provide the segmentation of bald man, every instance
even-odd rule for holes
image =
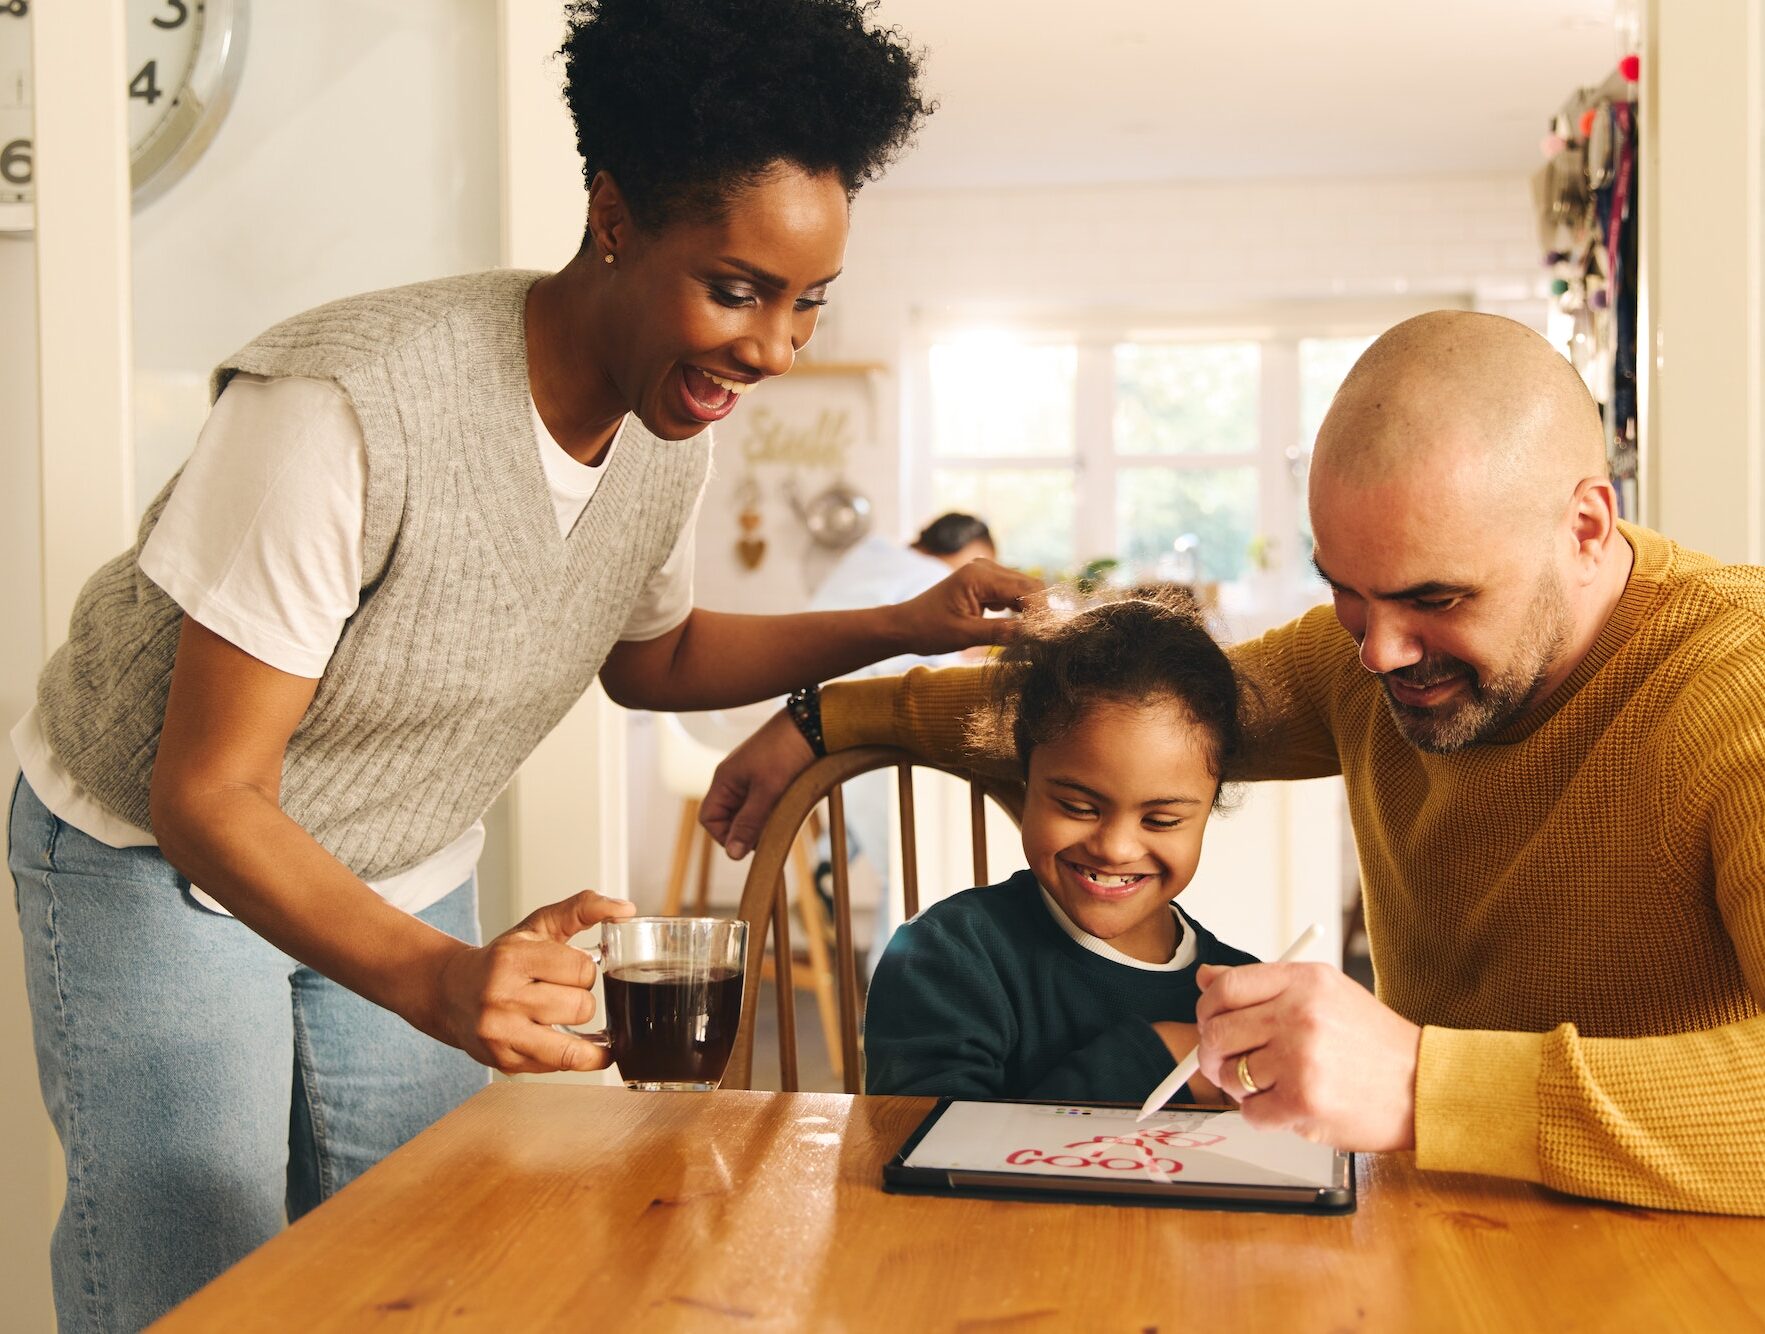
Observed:
[[[1765,1215],[1765,569],[1727,566],[1618,519],[1595,407],[1570,365],[1531,330],[1492,316],[1440,311],[1398,325],[1372,345],[1339,391],[1316,442],[1310,493],[1316,564],[1334,600],[1232,652],[1265,699],[1239,779],[1345,778],[1361,864],[1378,999],[1326,965],[1272,964],[1201,970],[1202,1073],[1240,1101],[1247,1120],[1360,1151],[1415,1149],[1421,1166],[1522,1178],[1574,1193],[1657,1207]],[[948,762],[963,757],[963,721],[986,692],[972,668],[827,687],[818,718],[827,747],[893,743]],[[805,735],[781,716],[727,759],[703,811],[706,825],[740,856],[780,789],[813,755]]]

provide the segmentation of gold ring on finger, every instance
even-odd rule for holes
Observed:
[[[1247,1096],[1258,1094],[1261,1090],[1251,1075],[1248,1063],[1249,1059],[1249,1052],[1239,1056],[1236,1067],[1236,1075]]]

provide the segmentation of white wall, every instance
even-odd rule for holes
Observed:
[[[1759,0],[1651,0],[1646,7],[1642,85],[1641,234],[1639,328],[1640,476],[1643,520],[1679,541],[1728,561],[1758,562],[1765,552],[1765,392],[1758,369],[1765,352],[1765,303],[1760,299],[1765,257],[1765,172],[1759,155],[1765,121],[1765,7]]]
[[[134,219],[134,276],[138,493],[144,502],[187,453],[206,407],[203,387],[210,366],[269,323],[331,296],[496,264],[499,235],[495,10],[483,0],[324,0],[321,4],[256,4],[238,100],[210,150],[183,180]],[[0,239],[0,624],[0,731],[28,707],[41,658],[33,244]],[[47,1241],[54,1187],[30,1044],[15,916],[0,912],[0,1144],[0,1285],[8,1329],[48,1328]],[[501,926],[500,848],[492,848],[484,866],[486,925]],[[0,747],[0,772],[9,794],[15,769],[9,747]]]

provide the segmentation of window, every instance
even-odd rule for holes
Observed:
[[[1338,328],[1227,336],[1187,330],[1170,336],[1133,333],[1077,337],[1035,333],[943,334],[926,341],[920,443],[909,471],[915,510],[927,516],[953,508],[974,512],[992,524],[1004,560],[1052,577],[1070,576],[1096,560],[1116,560],[1116,582],[1158,579],[1238,585],[1270,573],[1292,590],[1312,582],[1304,489],[1309,450],[1336,388],[1386,318],[1346,337]]]
[[[972,460],[973,464],[934,468],[934,498],[927,515],[954,510],[1001,518],[1010,534],[1011,560],[1027,568],[1065,569],[1076,547],[1070,498],[1075,455],[1074,392],[1077,350],[1071,345],[1023,345],[1004,339],[970,338],[932,345],[929,358],[932,452],[937,459]]]
[[[1111,349],[1114,396],[1113,420],[1115,539],[1112,553],[1139,576],[1224,582],[1242,578],[1250,565],[1253,541],[1260,530],[1258,468],[1261,356],[1255,342],[1180,344],[1122,343]]]
[[[1303,339],[1299,345],[1299,390],[1300,440],[1307,451],[1315,440],[1334,394],[1356,361],[1374,339],[1370,336]],[[1309,559],[1312,543],[1308,509],[1303,503],[1299,506],[1300,541],[1305,557]]]

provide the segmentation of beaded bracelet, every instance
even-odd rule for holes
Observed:
[[[819,684],[812,684],[793,691],[787,698],[786,709],[793,722],[810,746],[816,756],[825,757],[827,753],[822,731],[819,692]]]

